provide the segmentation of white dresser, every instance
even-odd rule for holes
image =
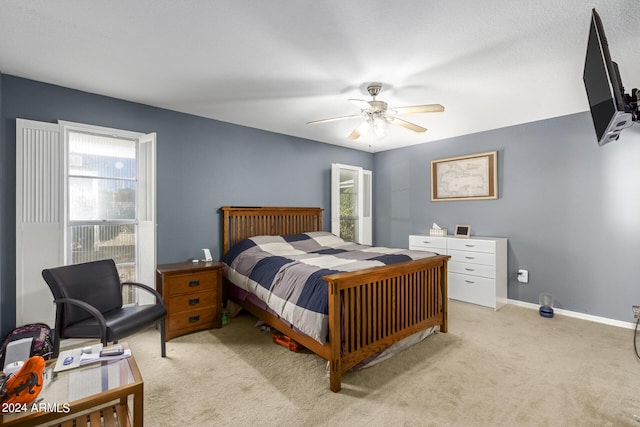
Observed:
[[[449,298],[497,309],[506,304],[507,300],[507,239],[496,237],[483,237],[459,238],[451,236],[439,237],[421,234],[409,235],[409,249],[434,252],[451,256],[448,265],[448,294]]]

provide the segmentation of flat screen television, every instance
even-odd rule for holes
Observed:
[[[611,58],[602,22],[595,9],[593,9],[588,41],[583,77],[598,144],[601,146],[618,139],[621,131],[632,124],[633,117],[624,97],[624,89],[620,78],[617,64]]]

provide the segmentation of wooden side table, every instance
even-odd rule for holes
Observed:
[[[165,323],[165,337],[167,341],[174,337],[205,329],[222,327],[222,269],[224,264],[217,262],[204,262],[187,262],[157,265],[156,283],[167,310],[167,317]]]

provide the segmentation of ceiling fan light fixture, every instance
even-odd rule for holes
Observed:
[[[381,117],[376,117],[372,119],[372,126],[371,126],[376,137],[380,138],[385,136],[386,134],[387,126],[387,122]]]

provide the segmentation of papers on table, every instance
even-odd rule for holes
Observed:
[[[82,352],[83,348],[77,348],[60,352],[54,368],[54,372],[59,372],[98,362],[118,360],[131,356],[131,349],[125,349],[123,354],[115,356],[108,356],[100,357],[100,352],[103,348],[102,344],[97,344],[90,347],[91,352]],[[65,366],[64,362],[65,360],[71,360]]]

